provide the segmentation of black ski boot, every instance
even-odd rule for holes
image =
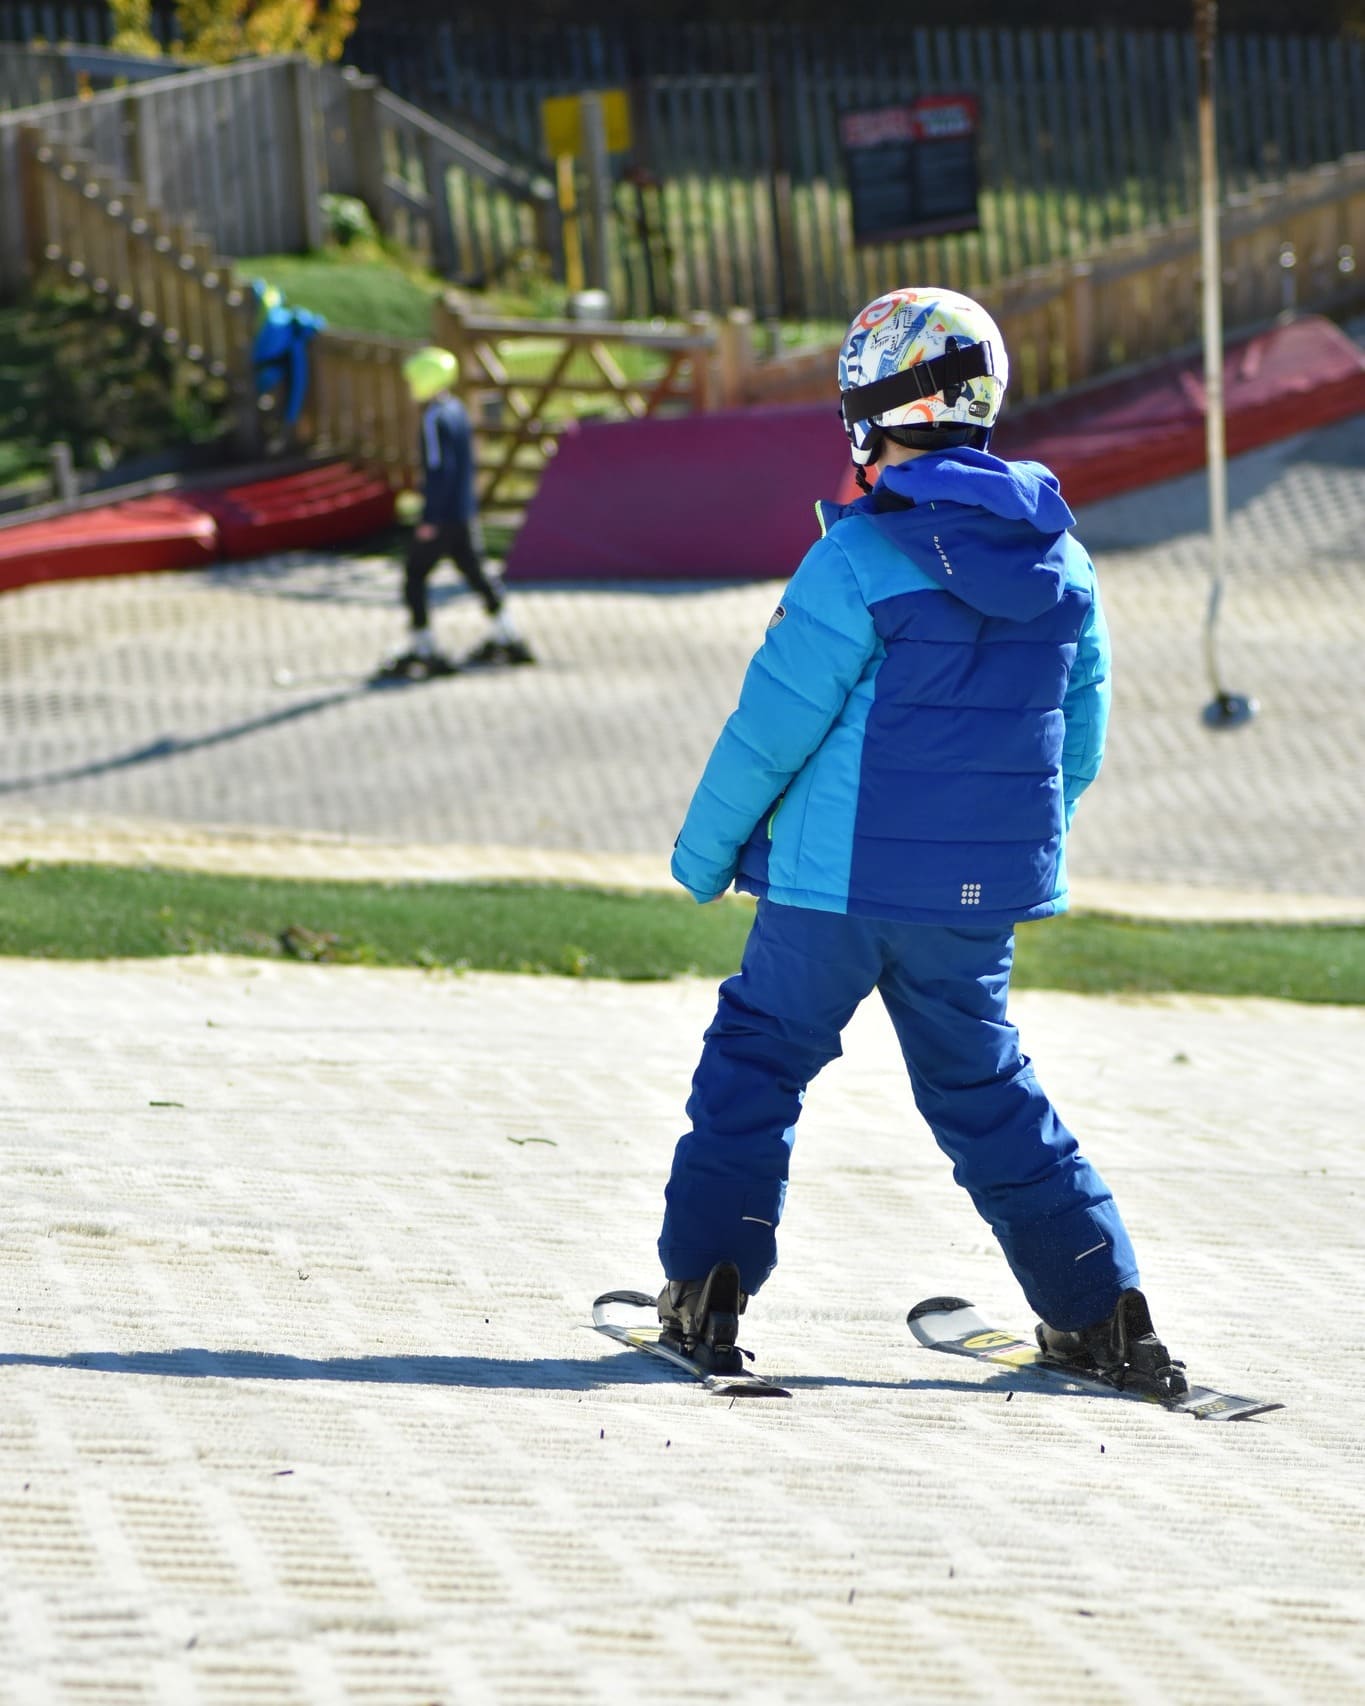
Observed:
[[[384,660],[372,678],[377,683],[419,683],[455,674],[461,666],[454,660],[441,652],[408,650],[394,655]]]
[[[662,1329],[661,1343],[693,1359],[699,1366],[721,1375],[742,1372],[744,1355],[736,1345],[739,1316],[744,1312],[748,1299],[741,1289],[738,1266],[730,1262],[717,1263],[703,1281],[669,1281],[658,1296],[658,1311]]]
[[[1041,1322],[1036,1329],[1037,1342],[1049,1361],[1063,1366],[1070,1364],[1097,1373],[1116,1387],[1146,1389],[1165,1397],[1175,1398],[1189,1390],[1183,1363],[1173,1359],[1155,1332],[1146,1300],[1140,1289],[1124,1290],[1111,1317],[1078,1331],[1057,1330]]]
[[[535,664],[536,658],[528,644],[521,639],[501,640],[490,637],[465,657],[463,666],[467,668],[486,668],[500,666],[514,666]]]

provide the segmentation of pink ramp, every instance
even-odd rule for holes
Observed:
[[[508,558],[508,575],[530,580],[712,580],[787,578],[818,534],[813,503],[837,491],[848,454],[835,399],[827,406],[740,410],[670,419],[588,423],[563,435]]]
[[[830,403],[658,420],[589,424],[565,436],[549,465],[509,558],[509,572],[529,580],[714,580],[788,577],[818,533],[812,503],[823,496],[849,501],[858,494],[835,404],[832,370]],[[1034,457],[1054,469],[1073,508],[1198,469],[1205,464],[1202,359],[1179,359],[1004,417],[991,447],[1008,458]],[[1228,448],[1232,455],[1365,411],[1365,353],[1332,322],[1313,315],[1231,343],[1226,350],[1225,378]]]

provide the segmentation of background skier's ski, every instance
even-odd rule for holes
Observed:
[[[593,1305],[593,1327],[617,1341],[685,1372],[718,1395],[790,1397],[789,1391],[755,1374],[717,1374],[705,1368],[682,1353],[659,1343],[660,1328],[655,1297],[635,1291],[611,1291],[597,1298]]]
[[[1036,1345],[989,1326],[965,1299],[940,1297],[925,1300],[910,1310],[906,1321],[922,1346],[1020,1370],[1070,1384],[1079,1389],[1159,1403],[1169,1409],[1207,1419],[1228,1420],[1242,1418],[1283,1407],[1280,1403],[1257,1401],[1194,1385],[1175,1399],[1137,1388],[1120,1389],[1099,1375],[1048,1360]]]

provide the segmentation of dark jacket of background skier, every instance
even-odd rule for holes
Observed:
[[[443,394],[430,403],[423,412],[421,433],[424,476],[424,498],[423,523],[439,527],[470,524],[476,518],[475,469],[472,426],[464,405],[451,394]]]

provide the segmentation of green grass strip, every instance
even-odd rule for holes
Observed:
[[[649,981],[685,974],[724,977],[738,966],[752,906],[734,897],[701,909],[684,896],[622,893],[566,885],[339,882],[296,881],[98,865],[45,865],[26,861],[0,870],[0,955],[86,959],[174,956],[207,952],[371,966],[554,974]],[[1101,994],[1200,993],[1365,1004],[1365,926],[1158,923],[1079,914],[1020,927],[1014,985]]]

